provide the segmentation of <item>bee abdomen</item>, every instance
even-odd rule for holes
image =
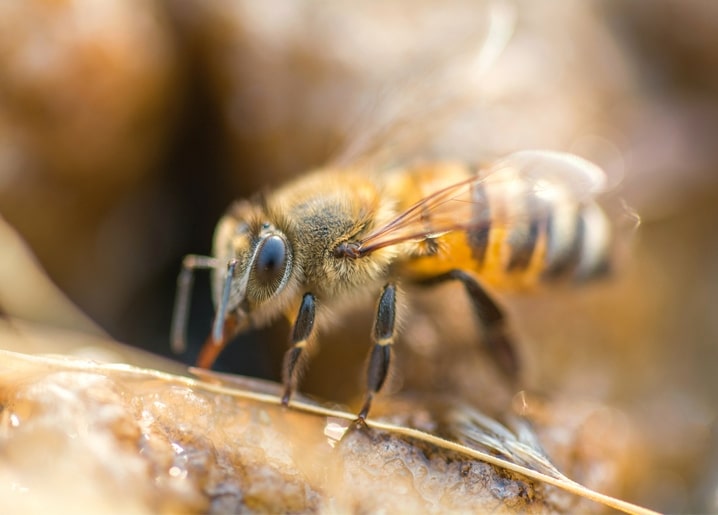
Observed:
[[[542,279],[553,280],[568,277],[578,281],[582,281],[598,277],[605,274],[609,269],[608,255],[610,232],[609,224],[604,213],[594,202],[580,206],[557,206],[551,211],[546,226],[546,244],[545,267],[542,275]]]
[[[495,182],[487,181],[474,187],[472,191],[472,221],[481,219],[482,223],[471,224],[472,228],[467,231],[466,240],[479,273],[492,282],[522,284],[527,286],[540,280],[551,281],[565,278],[581,281],[600,276],[607,271],[610,228],[603,211],[592,201],[580,203],[573,200],[569,192],[559,186],[553,187],[551,195],[543,195],[530,184],[500,180]]]

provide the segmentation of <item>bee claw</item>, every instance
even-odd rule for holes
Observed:
[[[291,396],[291,388],[287,387],[281,399],[281,405],[284,407],[288,407]]]
[[[361,413],[360,414],[352,423],[353,429],[358,430],[367,430],[370,428],[369,427],[365,419],[366,415],[365,413],[363,417]]]
[[[370,393],[368,393],[364,404],[357,417],[356,421],[359,422],[365,423],[366,418],[370,409],[373,398],[373,395]]]

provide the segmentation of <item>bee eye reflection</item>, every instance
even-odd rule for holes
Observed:
[[[284,275],[287,264],[287,250],[285,240],[277,235],[270,235],[260,242],[256,257],[254,264],[254,276],[256,280],[265,285],[277,288]]]

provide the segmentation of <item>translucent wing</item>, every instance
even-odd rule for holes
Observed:
[[[410,54],[423,47],[419,59],[408,58],[405,51],[398,67],[391,67],[396,74],[388,79],[385,72],[378,73],[378,88],[369,88],[380,93],[360,101],[341,106],[346,115],[353,103],[359,109],[346,118],[352,125],[345,127],[344,144],[338,150],[329,164],[339,167],[361,164],[375,168],[384,168],[416,157],[437,141],[445,126],[456,122],[459,116],[483,103],[489,71],[500,59],[512,36],[516,21],[516,8],[509,1],[490,1],[468,5],[468,10],[455,4],[454,9],[461,23],[455,27],[457,31],[452,39],[456,44],[447,42],[442,23],[436,24],[435,15],[427,18],[421,42],[413,41]],[[372,61],[363,76],[369,80],[376,75],[377,65]],[[426,12],[417,4],[413,13],[420,19]],[[391,60],[396,53],[388,52],[384,58]],[[438,44],[430,44],[433,37],[438,37]]]
[[[573,154],[543,150],[527,150],[513,153],[492,165],[491,170],[513,170],[519,178],[533,184],[535,191],[540,194],[544,190],[549,193],[552,185],[565,189],[578,202],[586,200],[603,191],[606,184],[606,176],[602,169],[594,163]]]
[[[533,150],[516,152],[494,163],[474,176],[429,194],[386,224],[377,228],[360,240],[340,250],[356,257],[369,254],[378,249],[408,241],[419,241],[440,236],[452,231],[465,231],[487,229],[491,226],[517,224],[547,217],[556,206],[578,206],[590,201],[605,186],[605,175],[598,166],[580,157],[571,154],[549,151]]]

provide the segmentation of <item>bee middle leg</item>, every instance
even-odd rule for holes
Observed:
[[[474,312],[481,325],[483,333],[483,342],[492,357],[509,380],[514,382],[518,379],[520,364],[514,348],[513,341],[507,329],[506,319],[503,311],[485,291],[474,277],[469,273],[459,269],[455,269],[435,276],[416,280],[415,283],[424,286],[430,286],[453,280],[461,281],[472,303]]]
[[[395,326],[396,312],[396,288],[394,284],[389,283],[384,288],[379,299],[373,331],[373,338],[374,344],[369,359],[367,371],[367,391],[364,404],[358,415],[358,419],[362,421],[366,419],[374,396],[382,387],[388,374],[391,357],[391,350],[396,334]]]

